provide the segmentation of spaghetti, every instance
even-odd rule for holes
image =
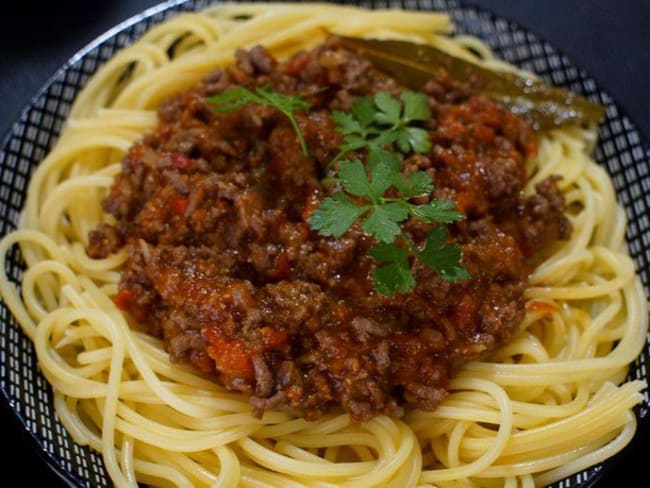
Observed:
[[[4,300],[35,346],[41,370],[53,387],[57,414],[76,442],[102,452],[108,473],[117,486],[135,486],[137,482],[165,486],[396,486],[458,486],[462,479],[467,486],[537,486],[551,483],[612,456],[630,442],[636,427],[632,408],[642,400],[643,382],[626,380],[627,368],[643,347],[647,330],[647,303],[624,244],[625,214],[616,202],[609,176],[588,155],[596,140],[593,130],[570,128],[552,131],[540,137],[538,155],[527,162],[528,190],[551,174],[559,174],[573,230],[570,241],[557,242],[531,277],[524,320],[516,337],[489,361],[469,363],[451,383],[449,397],[435,412],[407,411],[401,418],[380,416],[362,424],[351,423],[348,415],[327,415],[312,423],[279,411],[267,411],[261,419],[251,418],[248,397],[228,392],[188,367],[170,363],[161,342],[131,325],[113,303],[125,252],[94,260],[87,257],[88,233],[105,218],[99,204],[120,169],[119,161],[133,143],[156,125],[155,107],[165,97],[189,87],[214,68],[232,63],[234,49],[262,43],[276,58],[322,43],[325,30],[347,36],[400,38],[434,45],[455,55],[497,69],[517,70],[497,60],[478,39],[445,37],[453,28],[445,14],[386,10],[371,11],[332,5],[223,5],[198,14],[183,14],[153,28],[132,46],[119,52],[93,76],[76,100],[60,141],[32,175],[20,227],[0,242],[2,261],[13,244],[19,245],[26,264],[20,294],[2,271],[0,290]]]

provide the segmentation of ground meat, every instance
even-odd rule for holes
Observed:
[[[468,218],[449,227],[451,238],[460,244],[470,278],[452,285],[416,259],[410,265],[417,284],[411,293],[384,297],[375,291],[370,276],[376,266],[367,253],[374,242],[355,225],[341,239],[323,238],[310,229],[306,219],[333,187],[320,185],[327,165],[343,143],[331,117],[332,110],[349,110],[355,98],[383,91],[398,92],[401,87],[359,54],[343,50],[334,38],[310,52],[301,52],[279,63],[261,47],[237,51],[235,65],[215,71],[190,90],[172,96],[159,106],[159,127],[131,148],[102,207],[116,219],[116,225],[103,224],[90,233],[88,253],[99,259],[126,246],[127,256],[115,302],[153,335],[163,338],[172,361],[187,363],[210,375],[230,390],[249,394],[255,415],[279,406],[311,420],[328,411],[344,409],[357,422],[394,411],[398,404],[432,410],[445,398],[448,382],[464,362],[481,357],[510,340],[524,314],[523,293],[537,253],[548,243],[571,233],[555,175],[540,183],[531,197],[523,198],[526,176],[524,159],[536,151],[534,134],[523,120],[475,92],[473,80],[460,84],[442,74],[423,86],[434,117],[425,126],[433,143],[430,153],[405,158],[402,174],[425,170],[435,181],[433,197],[451,200]],[[270,106],[250,105],[226,114],[215,113],[207,98],[236,86],[259,87],[305,96],[313,109],[294,114],[310,150],[306,157],[288,119]],[[416,244],[421,245],[432,225],[409,219],[402,227]]]
[[[262,398],[268,397],[273,392],[274,382],[273,376],[263,357],[260,355],[252,357],[252,361],[255,373],[255,380],[256,384],[255,395]]]
[[[166,331],[165,336],[170,337],[168,349],[169,349],[170,359],[175,362],[180,362],[187,359],[190,352],[194,350],[198,350],[202,348],[202,339],[200,333],[194,329],[190,329],[185,331],[181,330],[175,331]]]
[[[100,224],[96,229],[90,232],[89,237],[89,254],[96,258],[105,258],[117,249],[123,246],[122,236],[115,227],[107,224]]]

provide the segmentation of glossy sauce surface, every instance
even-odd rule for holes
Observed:
[[[451,235],[463,249],[463,263],[472,278],[453,285],[416,260],[410,266],[418,284],[412,293],[386,297],[375,292],[370,276],[375,264],[367,253],[374,242],[355,226],[339,239],[325,238],[311,231],[305,219],[333,189],[320,184],[327,164],[337,153],[342,141],[331,118],[331,110],[348,110],[356,98],[384,91],[399,95],[403,88],[358,54],[345,50],[333,39],[311,52],[303,52],[279,63],[260,48],[238,52],[236,64],[208,75],[202,83],[165,101],[159,108],[159,127],[130,150],[103,206],[117,220],[115,225],[101,224],[90,236],[89,255],[99,258],[126,246],[129,257],[124,266],[116,303],[151,333],[164,339],[172,361],[188,363],[213,376],[228,389],[249,394],[256,414],[280,405],[310,419],[341,407],[357,421],[392,412],[399,404],[432,410],[445,398],[448,381],[464,362],[484,356],[510,339],[524,314],[523,292],[537,252],[553,240],[567,237],[570,230],[556,176],[542,182],[533,196],[524,199],[525,158],[536,151],[535,136],[526,122],[478,94],[471,83],[456,83],[443,75],[423,85],[434,117],[426,126],[433,143],[431,153],[403,159],[403,174],[425,170],[437,185],[432,197],[450,199],[468,218],[449,227]],[[310,151],[306,157],[287,118],[271,107],[251,104],[228,114],[217,114],[206,98],[237,86],[268,86],[278,92],[303,95],[312,105],[312,110],[295,114]],[[403,227],[415,243],[422,243],[431,225],[408,220]]]

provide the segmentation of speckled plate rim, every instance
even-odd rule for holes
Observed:
[[[0,162],[4,163],[4,153],[11,139],[15,136],[17,128],[37,101],[45,95],[52,84],[57,82],[73,65],[81,60],[94,50],[126,30],[159,14],[176,8],[178,13],[195,10],[182,8],[185,4],[192,3],[192,0],[168,0],[134,15],[106,31],[71,56],[35,93],[10,124],[2,138],[0,149]],[[26,419],[15,409],[13,400],[4,387],[0,387],[0,412],[11,415],[21,431],[22,436],[35,454],[44,461],[51,471],[59,477],[62,482],[71,487],[86,486],[88,481],[65,469],[60,459],[43,446],[43,440],[27,426]],[[525,27],[503,15],[499,15],[470,1],[454,0],[444,0],[456,8],[473,10],[489,19],[490,23],[506,22],[511,30],[524,32],[533,36],[538,42],[551,47],[553,52],[568,61],[570,65],[583,72],[585,71],[559,48],[549,42],[532,29]],[[557,487],[570,486],[585,488],[592,488],[600,481],[612,464],[609,459],[602,463],[583,471],[584,476],[576,485],[564,484],[564,480],[552,485]],[[616,107],[617,111],[616,117],[621,120],[626,119],[636,132],[640,133],[639,127],[624,106],[611,97],[603,85],[588,72],[588,79],[594,80],[597,94],[606,95]],[[401,0],[401,2],[387,1],[373,2],[376,8],[398,5],[407,8],[429,10],[418,1]],[[637,421],[648,423],[648,394],[646,390],[646,399],[644,405],[636,409]],[[645,156],[645,162],[650,164],[650,145],[641,133],[640,144]],[[340,1],[336,3],[353,4],[370,3],[362,1]],[[648,294],[648,285],[644,282],[646,298]],[[650,372],[647,372],[645,378],[650,379]],[[649,346],[646,341],[645,352]],[[209,2],[215,4],[220,2]]]

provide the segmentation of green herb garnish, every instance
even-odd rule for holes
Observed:
[[[463,215],[456,210],[453,203],[442,199],[434,199],[424,204],[414,204],[408,200],[430,195],[434,188],[432,179],[423,171],[411,173],[404,179],[400,169],[401,160],[398,154],[387,149],[393,145],[402,153],[426,153],[432,148],[427,131],[411,124],[428,120],[432,117],[424,94],[407,91],[402,94],[401,100],[384,92],[376,94],[374,98],[364,97],[354,102],[349,113],[334,111],[332,117],[344,139],[344,145],[330,163],[330,168],[342,157],[349,152],[363,149],[367,150],[367,165],[358,159],[340,161],[336,170],[338,178],[329,180],[339,183],[342,190],[323,200],[308,220],[310,227],[324,236],[339,238],[360,219],[362,231],[379,241],[369,252],[380,265],[374,271],[372,277],[378,292],[387,296],[397,292],[406,293],[415,286],[415,279],[410,271],[409,254],[436,271],[443,279],[452,282],[470,277],[461,264],[462,253],[458,244],[447,242],[448,233],[445,227],[438,225],[429,232],[423,247],[419,249],[402,230],[400,224],[410,218],[427,223],[446,224],[463,219]],[[385,195],[392,188],[391,197]]]
[[[285,115],[291,123],[294,129],[301,146],[304,155],[308,156],[308,149],[302,133],[294,116],[293,112],[297,110],[309,110],[310,104],[299,96],[289,95],[271,91],[266,87],[257,87],[254,92],[244,87],[237,87],[210,98],[208,100],[216,106],[215,111],[223,113],[233,111],[249,104],[267,105],[276,109]]]
[[[339,111],[333,111],[332,117],[339,131],[344,137],[344,143],[339,152],[329,164],[332,165],[348,152],[364,148],[377,149],[390,144],[396,143],[397,147],[404,153],[411,151],[422,153],[428,152],[431,146],[427,132],[421,128],[408,125],[414,122],[430,120],[431,116],[426,97],[422,94],[406,90],[402,95],[402,102],[398,99],[385,92],[378,93],[374,98],[364,97],[357,100],[353,103],[350,113]]]
[[[379,241],[370,250],[370,255],[379,263],[372,276],[377,291],[382,294],[406,293],[415,286],[415,279],[411,273],[409,259],[410,254],[438,273],[443,279],[452,282],[470,277],[461,264],[462,253],[458,244],[447,242],[449,235],[444,225],[465,218],[456,210],[453,203],[442,199],[435,199],[423,204],[411,203],[413,198],[430,196],[435,186],[428,174],[422,171],[411,173],[405,178],[401,175],[401,158],[392,148],[404,154],[414,153],[426,153],[432,148],[428,132],[416,124],[430,120],[431,115],[425,95],[406,90],[399,99],[385,92],[377,93],[373,98],[363,97],[353,103],[350,113],[334,110],[332,117],[345,142],[328,166],[332,169],[337,162],[336,177],[328,180],[338,183],[342,190],[323,200],[308,220],[310,227],[324,236],[339,238],[359,220],[363,232]],[[294,116],[295,110],[308,110],[311,105],[300,97],[274,92],[263,86],[252,91],[243,87],[238,87],[208,99],[220,113],[229,112],[252,103],[274,107],[289,119],[296,133],[304,154],[308,155],[306,143]],[[430,231],[423,246],[419,249],[399,225],[411,217],[422,222],[439,224]],[[367,164],[358,159],[339,161],[347,152],[367,150]]]

